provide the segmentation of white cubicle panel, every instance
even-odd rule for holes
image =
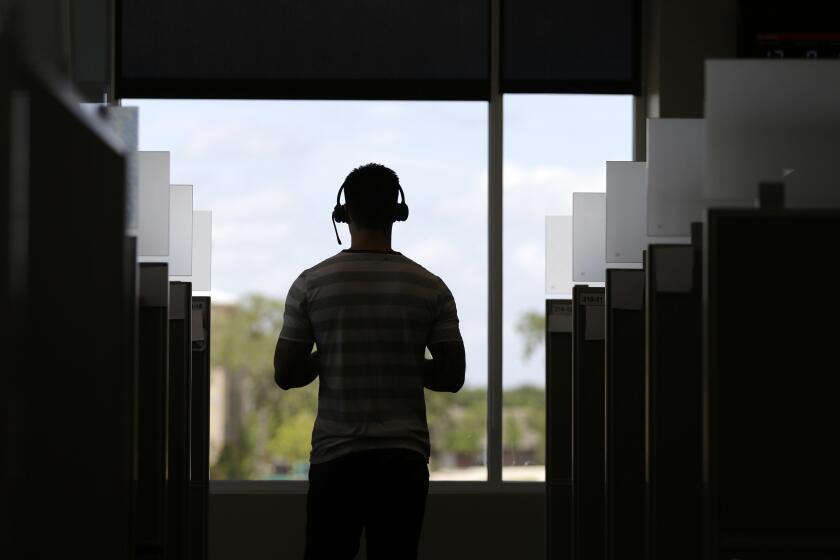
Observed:
[[[606,231],[606,263],[643,263],[643,252],[650,243],[689,243],[690,236],[649,236],[647,230],[647,162],[607,162]]]
[[[702,221],[706,206],[703,191],[703,171],[705,160],[705,124],[703,119],[648,119],[647,152],[648,159],[647,196],[647,230],[649,236],[689,236],[692,222]]]
[[[169,271],[170,276],[188,276],[192,274],[193,243],[193,185],[170,185],[170,238]]]
[[[573,234],[572,225],[572,216],[545,216],[545,248],[546,246],[545,290],[546,294],[571,297],[573,284],[572,273],[572,238]]]
[[[210,292],[212,284],[211,280],[212,246],[212,211],[193,211],[192,276],[172,277],[173,280],[187,281],[192,283],[192,292]]]
[[[646,207],[647,163],[643,162],[607,162],[606,213],[606,261],[610,263],[642,262],[642,254],[647,236]]]
[[[789,207],[821,208],[840,206],[840,72],[840,60],[715,60],[706,62],[705,112],[707,123],[707,159],[704,189],[707,198],[723,201],[728,205],[754,206],[760,182],[785,182],[785,201]]]
[[[126,150],[126,211],[127,229],[129,234],[136,234],[138,226],[138,148],[139,144],[138,107],[107,106],[105,116],[124,143]]]
[[[170,157],[169,152],[160,152],[140,151],[138,155],[138,228],[137,232],[138,244],[138,256],[165,257],[169,256],[170,220]]]
[[[606,281],[606,268],[640,268],[641,263],[606,263],[606,193],[573,193],[573,265],[572,270],[574,283],[600,283]]]

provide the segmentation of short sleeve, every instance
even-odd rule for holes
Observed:
[[[428,340],[427,344],[431,344],[443,342],[461,342],[462,339],[459,327],[459,322],[455,300],[450,290],[442,280],[438,278],[440,289],[437,297],[436,314]]]
[[[304,274],[300,274],[294,282],[289,291],[285,302],[283,323],[279,337],[284,339],[308,343],[315,343],[314,333],[307,309],[307,297],[306,280]]]

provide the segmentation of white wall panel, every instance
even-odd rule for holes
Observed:
[[[650,243],[689,243],[690,237],[670,236],[656,237],[647,235],[647,162],[607,162],[607,176],[606,259],[610,266],[614,263],[642,263],[644,251]]]
[[[188,276],[192,274],[193,245],[193,185],[170,185],[170,241],[169,270],[170,276]]]
[[[546,272],[545,285],[545,293],[554,295],[571,297],[573,281],[572,276],[572,216],[546,216],[545,221]]]
[[[606,263],[606,193],[573,193],[573,282],[578,283],[601,283],[606,281],[606,268],[640,268],[640,263]]]
[[[760,182],[785,182],[787,206],[811,208],[840,207],[840,78],[840,60],[716,60],[706,62],[706,93],[705,106],[708,134],[705,142],[708,150],[704,189],[707,198],[724,201],[726,205],[754,206]]]
[[[193,211],[192,269],[192,276],[172,277],[175,280],[192,282],[193,293],[211,291],[212,281],[212,211]]]
[[[647,147],[648,165],[647,218],[649,236],[690,236],[690,223],[702,220],[705,207],[703,188],[703,170],[705,162],[705,124],[703,119],[648,119],[648,143]]]
[[[138,155],[138,255],[143,256],[165,257],[169,255],[170,199],[170,152],[162,152],[140,151]]]

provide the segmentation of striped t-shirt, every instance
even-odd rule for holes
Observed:
[[[281,338],[316,344],[320,358],[318,410],[312,437],[311,463],[321,463],[353,451],[381,448],[406,448],[418,451],[428,459],[430,450],[421,365],[427,346],[434,343],[461,340],[455,301],[450,291],[441,279],[400,253],[386,252],[343,251],[300,274],[293,284],[286,300]]]

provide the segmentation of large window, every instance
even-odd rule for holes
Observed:
[[[140,149],[171,151],[171,182],[195,185],[195,207],[214,211],[211,425],[211,476],[215,479],[306,479],[311,433],[317,406],[317,385],[285,392],[274,386],[272,356],[282,319],[283,299],[297,274],[350,244],[346,226],[339,226],[344,246],[337,246],[330,218],[337,190],[348,171],[371,160],[390,166],[399,174],[411,212],[410,220],[394,227],[394,248],[445,279],[457,301],[467,353],[467,385],[457,394],[426,392],[432,446],[431,477],[438,480],[486,480],[487,322],[487,117],[485,102],[169,101],[124,101],[140,107]]]
[[[485,102],[215,101],[126,101],[140,107],[140,149],[171,151],[172,183],[195,184],[195,207],[214,211],[213,277],[214,285],[211,428],[211,475],[215,480],[306,479],[312,427],[317,409],[317,383],[302,390],[280,391],[273,383],[272,354],[282,319],[283,299],[296,274],[350,244],[345,225],[340,230],[345,246],[337,246],[330,219],[337,189],[350,169],[373,160],[393,167],[400,176],[411,211],[411,219],[394,227],[394,247],[442,277],[456,296],[467,353],[467,385],[457,395],[426,392],[432,446],[431,473],[433,480],[487,480],[488,282],[488,114]],[[504,256],[502,442],[503,480],[536,482],[545,478],[545,364],[543,343],[545,286],[545,216],[571,214],[571,192],[605,190],[605,161],[631,159],[632,102],[630,96],[505,95],[503,252]]]
[[[546,291],[545,278],[545,216],[572,215],[572,192],[604,191],[606,187],[605,160],[632,160],[632,96],[560,95],[506,95],[504,128],[503,249],[504,254],[503,289],[503,413],[502,434],[503,480],[545,480],[545,392],[544,315]],[[549,297],[570,297],[570,294],[556,293]]]

